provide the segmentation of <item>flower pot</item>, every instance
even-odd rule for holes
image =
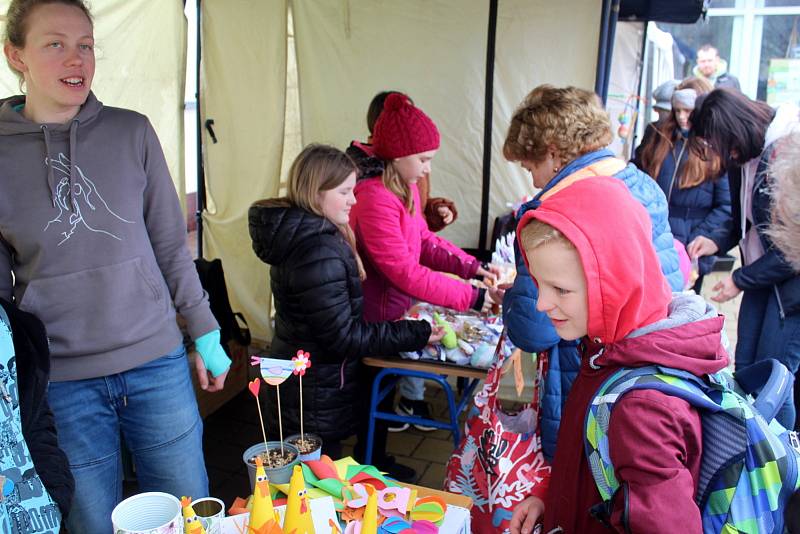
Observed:
[[[321,437],[312,433],[304,433],[302,436],[305,443],[301,443],[301,434],[295,434],[288,437],[285,442],[294,445],[298,450],[300,454],[300,461],[306,462],[307,461],[319,460],[321,455],[321,449],[323,441]]]
[[[287,463],[279,467],[269,467],[265,461],[264,468],[269,481],[276,484],[288,484],[290,480],[294,465],[299,464],[299,451],[292,445],[284,442],[284,452],[294,457]],[[251,491],[254,487],[256,466],[253,458],[258,454],[265,452],[265,444],[260,442],[247,449],[243,454],[243,460],[247,466],[251,487]],[[278,441],[270,441],[266,443],[269,451],[280,451],[282,444]]]

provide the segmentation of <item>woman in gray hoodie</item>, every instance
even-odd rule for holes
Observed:
[[[200,354],[196,368],[200,384],[211,391],[222,388],[230,362],[219,345],[219,330],[185,244],[185,226],[177,197],[157,136],[147,118],[132,111],[102,106],[90,90],[95,66],[92,16],[81,0],[12,0],[7,15],[4,49],[9,66],[19,76],[26,93],[0,102],[0,298],[14,299],[20,309],[36,314],[48,329],[52,362],[49,394],[61,446],[65,450],[76,482],[76,492],[67,523],[70,532],[101,534],[111,531],[110,512],[121,499],[120,435],[133,454],[140,490],[203,497],[208,485],[202,450],[202,430],[181,335],[175,321],[176,311],[184,317]]]

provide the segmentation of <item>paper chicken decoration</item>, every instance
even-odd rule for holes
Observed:
[[[368,494],[367,502],[361,529],[361,534],[377,534],[378,518],[378,495],[376,489],[370,485],[366,486]]]
[[[253,533],[268,532],[265,528],[271,521],[275,526],[279,526],[279,519],[277,514],[274,509],[269,486],[269,481],[263,466],[263,462],[260,456],[256,456],[255,488],[253,494],[252,508],[249,523],[248,532]]]
[[[181,499],[182,513],[184,520],[184,534],[206,534],[206,530],[204,528],[202,523],[192,507],[190,497],[183,496]]]
[[[315,534],[311,511],[302,469],[299,465],[294,465],[293,472],[290,481],[283,528],[284,534]]]

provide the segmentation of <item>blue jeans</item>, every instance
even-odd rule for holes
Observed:
[[[425,384],[424,379],[416,377],[409,377],[401,377],[398,381],[398,387],[401,397],[411,400],[424,400]]]
[[[788,315],[781,321],[777,298],[771,286],[767,289],[748,290],[743,293],[738,319],[737,340],[735,359],[736,368],[738,369],[768,358],[773,358],[784,364],[792,374],[796,373],[800,364],[800,314]],[[776,418],[786,429],[794,429],[796,411],[792,397],[777,414]]]
[[[111,511],[122,499],[121,435],[133,456],[140,491],[160,491],[172,494],[179,498],[184,495],[199,498],[208,496],[208,483],[202,447],[203,424],[199,414],[189,371],[185,349],[181,346],[171,353],[134,369],[110,376],[76,381],[54,382],[49,385],[49,400],[55,416],[60,446],[66,452],[75,481],[75,496],[66,523],[70,532],[79,533],[104,534],[112,532]]]

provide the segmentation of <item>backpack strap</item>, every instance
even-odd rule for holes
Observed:
[[[792,373],[783,365],[775,359],[766,359],[736,371],[734,375],[736,383],[740,386],[745,394],[758,394],[753,406],[767,422],[772,421],[780,409],[793,393],[792,387],[794,380]]]
[[[620,486],[611,463],[608,435],[612,410],[621,397],[627,392],[638,389],[654,389],[685,400],[694,407],[714,412],[719,412],[724,410],[710,395],[716,388],[688,372],[659,366],[648,366],[634,369],[624,368],[611,375],[599,388],[587,411],[585,427],[585,451],[592,474],[604,504],[610,501]]]

